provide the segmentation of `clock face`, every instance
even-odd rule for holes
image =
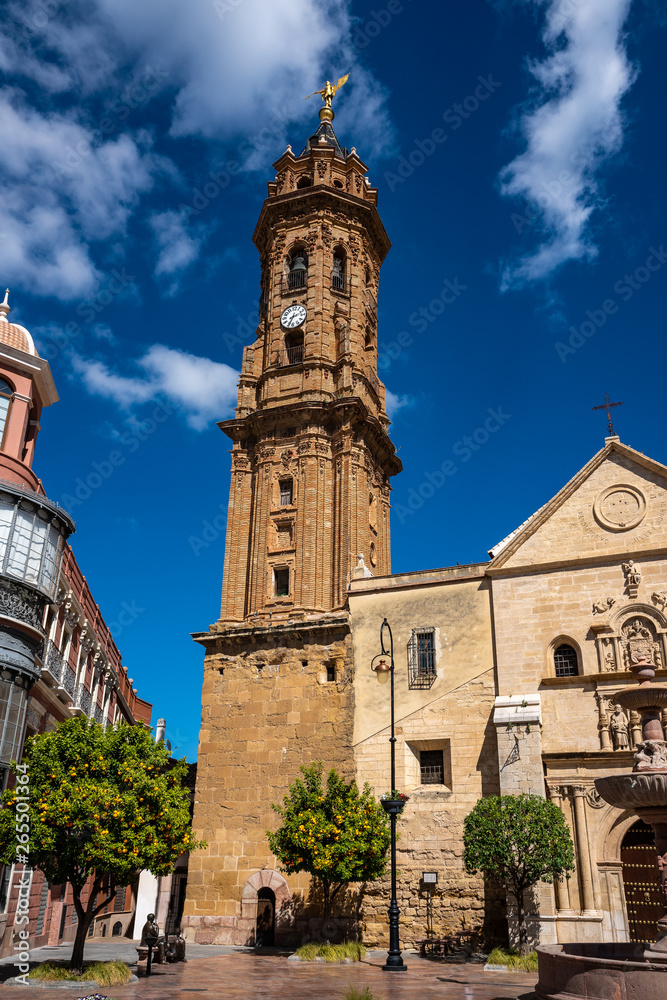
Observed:
[[[302,325],[306,318],[307,314],[305,307],[299,304],[295,304],[287,307],[283,312],[281,316],[281,325],[287,329],[292,329]]]

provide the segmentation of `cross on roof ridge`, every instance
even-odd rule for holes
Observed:
[[[624,402],[611,402],[608,393],[605,393],[605,399],[604,403],[594,407],[591,409],[596,410],[605,409],[607,413],[608,429],[608,436],[615,436],[615,431],[611,416],[611,408],[617,406],[624,405]]]

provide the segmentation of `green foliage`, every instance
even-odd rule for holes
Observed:
[[[123,725],[108,729],[81,716],[61,723],[54,731],[29,738],[21,763],[12,765],[18,785],[4,792],[0,800],[0,860],[8,864],[17,861],[41,870],[51,884],[71,883],[79,923],[71,968],[81,968],[85,933],[93,917],[108,901],[94,905],[106,874],[117,884],[127,885],[135,880],[140,870],[147,869],[156,875],[169,875],[179,855],[205,845],[194,840],[190,823],[189,791],[181,785],[188,769],[185,760],[168,767],[169,755],[163,743],[155,744],[149,731],[142,726]],[[90,876],[94,876],[93,888],[85,910],[81,903],[81,890]]]
[[[518,796],[492,796],[480,799],[464,822],[464,866],[470,874],[481,873],[486,879],[500,882],[517,900],[522,957],[527,954],[524,923],[523,900],[525,891],[540,881],[550,882],[567,875],[574,869],[574,852],[571,837],[562,812],[558,807],[539,796],[522,794]]]
[[[306,871],[321,882],[324,894],[326,917],[332,899],[342,886],[350,882],[361,882],[375,879],[385,874],[386,854],[390,841],[390,823],[384,812],[375,800],[368,785],[360,793],[354,781],[347,783],[333,770],[328,774],[325,791],[322,785],[322,762],[300,768],[303,776],[291,784],[282,806],[272,805],[283,821],[277,832],[266,831],[270,847],[288,873]]]
[[[540,881],[550,882],[569,873],[574,867],[574,855],[572,841],[562,812],[557,806],[539,796],[522,794],[518,796],[492,796],[480,799],[464,822],[464,865],[470,874],[481,872],[485,878],[500,880],[515,895]]]
[[[129,983],[131,976],[131,971],[128,965],[118,960],[106,962],[92,962],[85,965],[82,972],[75,974],[63,964],[51,962],[43,963],[30,971],[28,978],[51,981],[94,981],[103,986],[123,985]]]
[[[373,993],[367,985],[363,990],[361,990],[353,985],[349,985],[346,989],[342,996],[342,1000],[381,1000],[381,997],[377,994]]]
[[[533,951],[527,956],[522,957],[516,950],[509,950],[497,947],[492,950],[487,959],[488,964],[499,965],[503,965],[514,971],[538,972],[538,959],[537,952]]]
[[[359,942],[345,942],[334,945],[309,943],[298,948],[295,953],[302,961],[312,961],[316,958],[323,958],[328,962],[341,962],[348,958],[355,962],[359,961],[366,955],[366,948]]]

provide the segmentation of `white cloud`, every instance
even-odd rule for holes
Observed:
[[[546,0],[548,6],[542,37],[549,56],[529,67],[537,83],[530,109],[523,112],[519,123],[528,148],[501,171],[501,189],[504,196],[525,198],[530,208],[525,220],[528,232],[532,232],[527,218],[539,221],[540,247],[505,268],[502,281],[505,288],[545,278],[566,261],[596,257],[597,249],[588,228],[590,216],[601,203],[599,179],[600,168],[623,143],[623,118],[620,107],[622,98],[634,81],[634,73],[625,53],[622,29],[632,0],[579,0],[576,4],[559,0]],[[545,4],[545,0],[523,0],[535,6]],[[516,229],[524,229],[520,221]]]
[[[144,133],[134,137],[124,134],[102,143],[96,142],[91,129],[77,122],[71,114],[40,112],[28,106],[23,93],[6,87],[0,91],[0,133],[5,138],[0,144],[0,231],[3,235],[3,280],[29,288],[32,293],[55,296],[65,301],[92,294],[101,277],[91,252],[91,244],[124,234],[127,222],[142,194],[152,187],[155,173],[166,168],[163,159],[152,154],[150,137]]]
[[[196,260],[205,237],[204,228],[200,226],[195,230],[187,226],[185,215],[182,211],[169,210],[153,214],[148,221],[153,231],[158,254],[154,272],[157,277],[172,277],[181,273]],[[169,286],[170,295],[178,290],[178,280],[172,280]]]
[[[392,419],[401,408],[411,405],[413,399],[408,395],[399,395],[394,393],[390,390],[386,388],[386,405],[387,415]]]
[[[239,373],[227,365],[155,343],[136,364],[144,373],[135,377],[117,375],[102,361],[73,356],[72,362],[74,369],[81,377],[88,392],[113,401],[128,411],[151,400],[160,393],[185,413],[188,425],[198,431],[204,430],[211,422],[228,416],[236,402]]]
[[[357,143],[361,157],[370,158],[393,140],[383,89],[358,62],[351,40],[350,0],[214,0],[69,0],[57,5],[38,0],[11,1],[0,8],[0,69],[13,76],[14,89],[2,91],[0,165],[2,171],[0,231],[7,249],[3,278],[37,293],[67,300],[92,293],[100,277],[104,248],[96,242],[123,236],[130,217],[139,211],[158,174],[177,174],[173,164],[151,151],[165,137],[156,126],[150,136],[139,128],[148,100],[159,100],[166,116],[170,156],[178,156],[180,138],[212,140],[184,180],[194,187],[220,154],[220,139],[227,144],[225,159],[232,157],[246,169],[265,170],[289,141],[298,145],[316,125],[319,96],[306,103],[303,98],[330,79],[351,71],[351,78],[338,102],[343,143]],[[156,277],[172,276],[194,260],[200,235],[184,230],[174,239],[177,219],[164,213],[154,227],[156,238]],[[110,133],[99,129],[104,118],[111,121]]]

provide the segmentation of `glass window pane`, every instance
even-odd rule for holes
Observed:
[[[0,440],[4,432],[10,400],[4,396],[0,396]],[[0,391],[2,391],[2,387],[0,385]]]
[[[10,541],[10,549],[7,562],[7,571],[13,575],[24,576],[28,555],[34,514],[21,509],[17,511],[13,532]]]
[[[0,500],[0,560],[4,563],[8,536],[13,516],[14,508],[13,504],[5,500]]]
[[[55,587],[58,565],[59,548],[61,536],[59,532],[55,526],[51,525],[48,530],[48,535],[42,565],[42,585],[49,594],[53,593]]]
[[[43,549],[47,537],[48,525],[35,514],[33,532],[27,559],[25,580],[37,584],[39,580]]]

